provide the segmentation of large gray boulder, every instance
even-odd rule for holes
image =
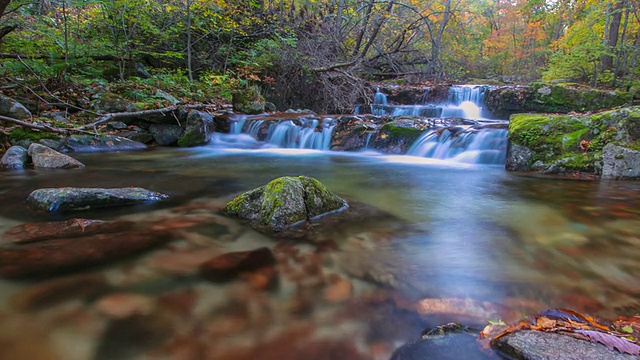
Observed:
[[[184,131],[182,127],[178,125],[160,124],[152,124],[149,128],[149,132],[157,143],[162,146],[168,146],[175,145],[182,135]]]
[[[317,180],[306,176],[291,177],[287,176],[278,178],[263,186],[238,196],[226,205],[225,210],[227,214],[237,216],[245,220],[254,228],[259,231],[271,233],[278,232],[306,220],[312,220],[317,217],[346,207],[347,204],[345,200],[332,193],[321,183]]]
[[[27,198],[27,203],[36,210],[49,212],[64,211],[78,211],[98,208],[128,205],[157,201],[167,198],[168,196],[164,194],[137,187],[123,188],[79,188],[68,187],[64,188],[44,188],[33,191]]]
[[[0,94],[0,115],[11,117],[17,119],[25,119],[30,118],[33,116],[27,108],[17,101],[11,98],[4,95]]]
[[[574,338],[570,336],[556,333],[537,331],[519,331],[505,335],[496,340],[493,344],[494,347],[508,358],[512,359],[535,360],[560,359],[571,360],[581,360],[585,359],[598,360],[610,360],[637,359],[637,357],[629,354],[623,354],[613,350],[610,350],[604,345]]]
[[[4,168],[11,169],[23,169],[28,160],[27,149],[20,146],[11,146],[5,153],[2,157],[0,161],[0,166]]]
[[[84,167],[84,164],[69,156],[58,152],[46,146],[36,143],[31,143],[27,152],[29,156],[31,156],[34,167],[39,168],[80,168]]]
[[[635,150],[615,145],[611,143],[603,147],[603,162],[602,179],[635,179],[640,178],[640,151]]]
[[[147,149],[146,145],[138,141],[132,140],[122,136],[108,135],[72,135],[67,141],[63,143],[63,140],[43,139],[39,141],[41,144],[54,148],[62,146],[61,151],[68,152],[103,152],[126,151],[142,150]]]
[[[182,136],[177,142],[179,147],[187,147],[205,144],[209,142],[211,138],[211,133],[213,132],[215,125],[213,116],[205,112],[193,110],[187,115],[186,128]]]

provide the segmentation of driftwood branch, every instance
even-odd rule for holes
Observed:
[[[62,129],[56,128],[46,125],[40,125],[9,117],[0,115],[0,121],[4,121],[12,123],[20,126],[34,129],[49,132],[58,134],[65,135],[69,134],[69,131],[73,131],[73,129]]]

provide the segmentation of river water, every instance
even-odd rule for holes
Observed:
[[[314,359],[344,358],[387,359],[400,344],[418,339],[423,329],[454,320],[478,327],[485,320],[515,321],[520,315],[559,306],[610,319],[640,313],[640,183],[532,177],[506,172],[501,166],[473,165],[407,156],[288,149],[236,150],[206,147],[187,149],[156,148],[150,151],[73,155],[86,165],[86,169],[0,172],[0,233],[20,223],[69,219],[75,217],[145,221],[172,217],[187,205],[223,204],[230,196],[260,186],[281,175],[305,175],[315,177],[340,196],[384,211],[384,221],[366,217],[319,235],[322,243],[271,240],[219,214],[217,223],[180,236],[173,243],[127,260],[78,272],[107,274],[111,288],[97,296],[71,295],[42,308],[17,308],[15,297],[47,279],[23,281],[0,280],[0,358],[23,359]],[[274,248],[281,282],[276,290],[258,291],[241,281],[216,285],[192,273],[175,274],[153,259],[168,253],[194,250],[199,253],[247,250],[262,246]],[[31,213],[23,201],[35,188],[60,186],[105,187],[139,186],[169,194],[171,199],[162,203],[75,214],[44,215]],[[117,293],[140,295],[155,310],[120,320],[104,308],[102,298]],[[430,298],[421,311],[410,304]]]

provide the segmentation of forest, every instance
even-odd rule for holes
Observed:
[[[204,102],[229,100],[233,91],[254,87],[279,108],[310,108],[318,112],[349,112],[354,104],[371,97],[371,83],[412,84],[477,82],[502,84],[521,83],[537,80],[635,91],[640,83],[640,6],[636,0],[448,0],[425,1],[407,0],[256,1],[192,0],[0,0],[0,74],[3,83],[1,91],[54,103],[64,100],[83,107],[77,98],[83,87],[130,82],[129,97],[140,96],[138,87],[146,84],[165,89],[182,98]]]

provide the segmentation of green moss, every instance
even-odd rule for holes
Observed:
[[[192,130],[190,131],[189,131],[180,138],[177,143],[179,147],[187,147],[202,144],[205,140],[205,135],[198,131]]]
[[[59,139],[59,136],[52,133],[45,132],[23,128],[16,128],[8,133],[8,139],[16,141],[22,140],[26,140],[37,141],[43,139]]]
[[[386,132],[390,136],[396,138],[405,138],[411,141],[416,140],[423,132],[423,131],[412,127],[398,126],[393,123],[388,123],[381,127],[381,132]]]

